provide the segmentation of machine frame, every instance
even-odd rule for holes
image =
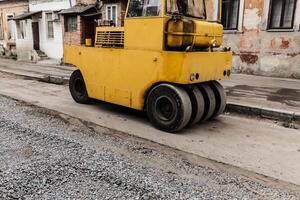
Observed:
[[[125,20],[124,27],[97,27],[94,47],[64,45],[64,62],[76,66],[82,75],[83,82],[87,97],[101,100],[139,110],[147,110],[147,104],[148,96],[154,88],[161,84],[168,84],[185,90],[198,85],[230,77],[230,73],[232,62],[232,51],[220,49],[217,50],[213,48],[212,44],[206,49],[202,51],[195,51],[191,50],[181,51],[167,50],[165,45],[166,41],[166,24],[173,17],[165,14],[165,1],[163,0],[161,6],[162,11],[160,16],[150,17],[127,17],[128,8],[130,1],[128,2]],[[218,42],[222,44],[222,38],[220,38],[220,25],[216,23],[208,22],[204,20],[192,18],[199,27],[205,29],[191,35],[195,38],[198,37],[200,42],[206,42],[215,41],[216,35],[212,36],[215,29],[218,30]],[[116,46],[112,47],[102,46],[97,46],[97,33],[104,31],[121,31],[124,35],[124,47]],[[172,132],[182,129],[186,124],[182,119],[180,125],[167,128],[155,125],[160,129]],[[224,104],[225,99],[221,99],[219,104]],[[214,107],[214,114],[220,112]],[[190,112],[196,112],[192,110],[197,109],[194,105]],[[74,93],[72,95],[76,102],[83,103],[74,98]],[[186,118],[190,118],[192,114],[188,113]],[[192,100],[186,104],[195,104]],[[75,83],[71,86],[76,89]],[[170,34],[176,35],[179,32]],[[209,105],[204,105],[204,107],[209,107]],[[186,16],[185,19],[191,19]]]

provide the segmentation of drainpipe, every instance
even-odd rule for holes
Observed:
[[[70,9],[72,6],[72,0],[69,0],[70,5]]]

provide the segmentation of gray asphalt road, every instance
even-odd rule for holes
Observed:
[[[251,178],[218,169],[207,167],[207,163],[192,162],[174,150],[131,137],[123,137],[117,134],[111,134],[108,130],[94,129],[77,120],[60,116],[50,111],[32,106],[0,96],[0,199],[300,199],[300,193],[288,191],[288,186],[283,187],[273,186]]]

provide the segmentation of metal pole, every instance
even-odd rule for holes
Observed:
[[[69,0],[70,6],[71,8],[72,6],[72,0]]]

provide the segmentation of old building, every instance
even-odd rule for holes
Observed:
[[[28,11],[28,0],[0,0],[0,45],[9,50],[16,47],[15,46],[16,34],[16,30],[13,22],[11,19],[17,15],[18,15],[27,11]]]
[[[63,55],[63,37],[60,18],[58,14],[61,10],[70,8],[76,4],[76,0],[29,0],[29,11],[13,18],[16,24],[17,34],[16,46],[19,60],[29,60],[36,61],[46,56],[50,58],[54,59],[58,62],[62,59]]]
[[[86,39],[90,39],[92,44],[94,43],[95,29],[97,25],[106,25],[108,24],[114,26],[123,26],[125,13],[126,11],[127,0],[105,0],[101,1],[97,0],[76,0],[77,5],[72,8],[61,11],[60,14],[62,15],[64,38],[64,44],[80,45],[84,45],[86,43]]]
[[[283,77],[300,78],[300,1],[294,0],[223,0],[222,22],[224,26],[225,32],[224,38],[226,46],[231,46],[234,53],[234,70],[237,72],[270,76]]]
[[[300,78],[300,2],[296,0],[223,0],[222,15],[222,23],[224,26],[224,46],[229,46],[233,49],[234,57],[233,68],[235,72],[270,76],[281,77]],[[122,26],[127,0],[104,0],[99,3],[99,8],[101,15],[101,22],[109,21],[118,26]],[[208,16],[215,21],[218,14],[218,0],[206,0]],[[69,33],[64,33],[70,39],[64,41],[67,42],[75,41],[76,44],[80,45],[84,44],[84,37],[81,33],[80,40],[76,39],[72,40]],[[86,5],[95,3],[98,1],[86,0],[78,0],[77,3]],[[79,30],[84,33],[84,29]]]
[[[124,20],[127,4],[128,1],[126,0],[103,0],[102,2],[103,4],[101,8],[102,18],[102,20],[112,20],[115,25],[118,26],[123,26]]]
[[[101,15],[98,9],[98,5],[96,4],[86,5],[88,4],[77,4],[71,8],[63,10],[59,13],[61,15],[63,32],[64,44],[73,45],[80,45],[85,44],[86,39],[90,39],[93,44],[93,41],[95,33],[95,28],[97,24],[97,20],[100,19]]]

